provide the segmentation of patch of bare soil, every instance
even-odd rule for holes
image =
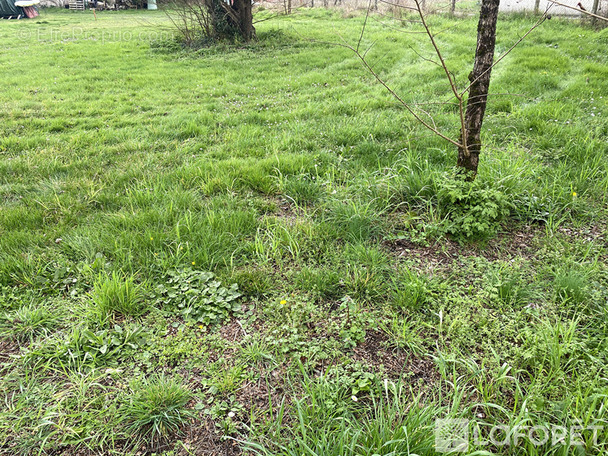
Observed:
[[[183,444],[180,448],[176,449],[176,455],[183,456],[233,456],[240,455],[241,451],[238,444],[234,440],[224,439],[216,432],[215,424],[210,420],[196,423],[186,430],[186,434],[183,440]]]
[[[499,259],[507,259],[517,257],[534,258],[535,244],[542,231],[538,226],[525,226],[517,231],[502,233],[484,244],[461,244],[457,242],[445,239],[438,243],[428,246],[423,246],[405,239],[386,241],[383,245],[398,258],[409,258],[418,261],[422,268],[431,271],[449,266],[452,262],[460,257],[483,257],[491,261]]]
[[[606,244],[606,235],[608,230],[605,224],[598,223],[594,223],[583,228],[577,229],[569,227],[559,227],[557,231],[565,236],[586,242],[598,242]]]
[[[245,330],[240,322],[236,319],[232,319],[231,321],[224,325],[219,330],[221,337],[231,342],[239,342],[246,336]]]
[[[0,374],[4,375],[7,369],[8,364],[10,364],[11,355],[15,355],[19,353],[20,347],[18,343],[11,339],[0,339]]]
[[[427,384],[433,383],[439,376],[434,364],[431,360],[419,358],[411,354],[404,351],[394,351],[386,347],[388,339],[386,334],[380,331],[369,331],[366,336],[365,341],[354,349],[353,360],[358,361],[363,361],[377,368],[383,367],[385,371],[391,380],[396,380],[403,376],[412,382],[416,382],[420,380]]]

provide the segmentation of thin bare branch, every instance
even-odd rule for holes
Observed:
[[[415,50],[412,46],[408,46],[408,48],[412,50],[418,57],[424,60],[434,64],[440,67],[442,66],[437,62],[431,59],[427,58],[423,56]]]
[[[570,6],[566,4],[553,0],[549,0],[551,3],[567,8],[575,10],[583,14],[599,19],[606,21],[608,21],[608,17],[605,17],[597,15],[587,11],[575,6]]]
[[[367,24],[371,7],[371,0],[370,0],[368,4],[368,7],[366,11],[366,14],[359,39],[357,45],[356,50],[357,48],[357,52],[359,52],[360,47],[362,39],[363,39]]]
[[[428,25],[423,14],[422,7],[419,0],[414,0],[423,26],[432,44],[436,54],[445,73],[451,89],[459,104],[459,114],[462,136],[461,134],[462,148],[468,155],[468,150],[465,132],[466,131],[465,118],[465,111],[463,101],[463,96],[459,93],[452,75],[446,64],[442,54]]]
[[[374,77],[400,104],[420,123],[426,128],[445,140],[457,147],[461,147],[461,144],[442,133],[435,127],[431,125],[423,119],[413,110],[411,106],[400,97],[372,68],[367,61],[356,49],[349,45],[340,45],[349,49],[360,59],[363,64]]]
[[[414,0],[417,6],[417,9],[423,26],[429,38],[437,56],[445,73],[450,84],[452,90],[457,99],[460,99],[461,97],[456,87],[451,74],[446,64],[442,54],[426,21],[419,0]]]
[[[381,3],[387,4],[388,5],[395,6],[400,8],[405,9],[416,11],[418,10],[416,8],[403,5],[385,0],[377,0]]]
[[[483,72],[476,78],[461,92],[461,96],[468,92],[472,85],[488,71],[490,71],[512,51],[531,33],[545,21],[548,17],[548,13],[552,5],[549,5],[539,20],[521,37],[504,53],[496,60],[493,63],[487,70]]]
[[[370,51],[377,41],[374,41],[366,50],[363,54],[364,59],[369,51]]]

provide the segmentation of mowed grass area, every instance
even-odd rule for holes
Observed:
[[[556,18],[546,22],[496,68],[485,126],[485,147],[479,177],[471,189],[450,179],[457,151],[416,124],[374,81],[349,50],[325,42],[357,42],[364,17],[316,10],[258,23],[258,43],[184,51],[167,37],[169,22],[161,12],[79,13],[45,10],[37,20],[0,22],[0,204],[0,359],[1,363],[0,454],[162,454],[373,455],[434,454],[435,418],[468,418],[486,436],[491,426],[583,426],[582,437],[568,434],[562,444],[534,444],[528,437],[504,446],[471,443],[470,451],[534,455],[604,454],[608,448],[605,428],[595,438],[588,426],[608,426],[608,286],[606,233],[608,176],[608,33]],[[420,56],[431,57],[429,45],[414,25],[381,17],[370,18],[363,45],[375,44],[369,55],[378,72],[412,103],[452,101],[440,68]],[[463,85],[472,65],[477,19],[433,16],[429,19],[456,79]],[[505,52],[534,22],[534,17],[512,16],[500,18],[497,53]],[[449,104],[422,105],[444,132],[457,137],[457,111]]]

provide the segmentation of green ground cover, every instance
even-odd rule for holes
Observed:
[[[606,230],[608,177],[608,33],[563,20],[548,20],[496,68],[485,124],[485,149],[478,178],[472,190],[449,179],[457,151],[416,124],[364,70],[350,51],[325,42],[357,42],[363,16],[316,10],[258,23],[258,42],[245,46],[224,45],[189,52],[169,40],[169,23],[162,12],[78,13],[45,10],[35,21],[0,21],[0,370],[0,454],[196,454],[369,455],[434,454],[436,418],[463,418],[487,432],[490,426],[606,426],[608,287]],[[431,50],[413,24],[379,16],[370,20],[364,44],[376,43],[370,54],[376,70],[410,102],[451,101],[439,67],[420,57]],[[475,46],[476,18],[433,17],[429,19],[457,80],[466,82]],[[470,449],[505,454],[604,454],[608,449],[605,429],[595,441],[587,428],[577,445],[530,442],[500,446],[472,442]],[[497,53],[504,53],[534,22],[533,17],[511,16],[500,19]],[[456,110],[449,104],[424,105],[442,131],[457,136]]]

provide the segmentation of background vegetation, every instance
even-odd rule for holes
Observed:
[[[547,22],[495,69],[485,127],[485,148],[474,192],[447,179],[457,152],[419,127],[378,87],[349,51],[323,42],[358,39],[363,19],[318,9],[257,24],[258,41],[246,46],[216,46],[191,52],[166,36],[164,13],[106,12],[97,16],[46,11],[38,20],[0,23],[2,82],[0,121],[0,341],[1,372],[0,451],[9,454],[126,454],[141,451],[171,454],[237,454],[245,448],[264,454],[433,454],[434,419],[462,416],[484,428],[492,424],[606,425],[607,301],[606,244],[608,33],[556,18]],[[430,49],[408,22],[377,17],[367,25],[376,70],[412,102],[450,100],[439,68],[420,57]],[[474,51],[476,19],[432,16],[431,23],[458,79],[465,81]],[[594,447],[589,434],[581,446],[479,448],[501,454],[601,454],[607,450],[605,432]],[[504,52],[534,21],[526,16],[507,16],[499,22],[497,52]],[[426,105],[442,129],[457,129],[451,106]]]

